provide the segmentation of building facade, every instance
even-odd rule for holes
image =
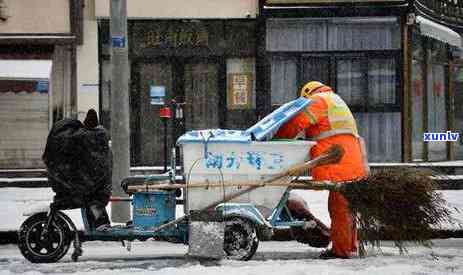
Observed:
[[[409,1],[354,1],[269,0],[265,1],[239,1],[232,4],[218,3],[212,8],[203,2],[186,5],[180,0],[167,4],[158,3],[154,13],[148,9],[141,11],[129,3],[129,43],[131,67],[131,105],[132,165],[161,164],[163,127],[158,115],[159,107],[150,104],[150,89],[160,85],[166,92],[165,103],[175,100],[182,110],[180,121],[173,122],[180,131],[209,128],[245,129],[279,106],[297,97],[301,86],[309,80],[319,80],[333,87],[349,104],[359,125],[360,134],[366,139],[370,162],[436,161],[455,159],[461,155],[460,142],[425,142],[422,135],[426,132],[458,131],[462,113],[453,105],[460,100],[459,86],[461,37],[451,27],[435,22]],[[109,40],[108,7],[100,3],[102,12],[98,13],[99,18],[102,73],[101,93],[102,113],[109,111]],[[170,145],[180,133],[168,132]],[[176,4],[184,7],[180,13],[170,13]],[[219,11],[228,11],[227,15],[220,15]],[[197,6],[206,7],[198,12]]]
[[[463,124],[463,66],[461,44],[463,3],[452,1],[438,7],[435,3],[447,2],[426,0],[414,1],[351,1],[275,0],[161,1],[139,0],[128,2],[128,36],[130,71],[130,90],[131,166],[159,165],[163,163],[163,136],[167,133],[169,148],[179,135],[188,130],[210,128],[245,129],[282,104],[297,97],[300,87],[309,80],[318,80],[332,86],[350,106],[358,122],[361,135],[366,139],[370,160],[374,162],[429,161],[463,159],[463,142],[424,142],[424,132],[443,132],[450,130],[462,134]],[[105,127],[110,128],[111,58],[109,19],[109,0],[2,0],[0,4],[0,63],[21,69],[17,72],[0,70],[0,126],[3,130],[0,145],[0,169],[43,167],[40,158],[48,131],[54,121],[67,117],[83,119],[88,108],[97,109]],[[167,132],[158,114],[163,105],[175,106],[174,119],[169,120]],[[449,10],[453,12],[450,21],[440,16]],[[24,67],[35,68],[30,73]]]
[[[168,137],[169,148],[180,134],[187,130],[213,128],[243,129],[248,127],[257,121],[256,103],[256,19],[258,11],[258,2],[253,0],[241,1],[164,1],[128,1],[128,39],[131,76],[130,95],[131,165],[158,165],[163,163],[163,137],[166,133],[158,112],[165,104],[170,105],[174,99],[176,103],[176,120],[169,120]],[[106,126],[110,127],[109,117],[111,82],[109,12],[109,1],[98,1],[96,8],[99,26],[101,82],[101,113]],[[152,104],[150,95],[155,89],[164,93],[156,103]]]
[[[410,122],[412,131],[411,144],[411,159],[429,161],[450,159],[463,160],[463,141],[461,137],[463,132],[463,114],[461,106],[463,102],[463,91],[462,86],[463,76],[461,38],[463,31],[463,2],[457,1],[442,0],[438,1],[419,0],[413,2],[413,11],[416,16],[416,24],[409,35],[411,39],[409,54],[409,69],[411,73],[409,85],[411,91],[409,108],[411,109]],[[424,132],[444,132],[448,130],[459,133],[459,139],[455,142],[440,143],[424,141],[418,136]]]
[[[370,161],[401,161],[402,153],[402,73],[402,24],[404,10],[394,2],[384,6],[372,5],[357,8],[334,5],[330,7],[311,5],[308,0],[303,6],[293,4],[288,1],[267,1],[263,9],[266,30],[265,53],[269,75],[265,84],[270,93],[270,106],[277,106],[295,97],[303,84],[311,80],[318,80],[331,86],[349,105],[357,121],[360,135],[365,138]]]
[[[0,147],[0,169],[25,168],[44,168],[41,158],[49,129],[55,121],[65,118],[76,118],[83,119],[89,107],[98,109],[99,85],[97,22],[95,18],[95,2],[90,0],[47,0],[39,1],[17,0],[1,0],[0,5],[0,127],[2,129]]]
[[[75,79],[75,59],[78,27],[76,23],[78,9],[75,5],[77,1],[59,0],[31,1],[21,0],[2,0],[0,4],[1,8],[0,33],[0,65],[2,72],[0,79],[0,125],[1,131],[0,154],[0,168],[29,168],[44,167],[41,158],[49,128],[53,121],[75,113],[76,100]]]

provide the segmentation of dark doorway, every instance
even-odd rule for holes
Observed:
[[[218,58],[198,58],[172,57],[140,61],[134,64],[136,86],[132,91],[131,113],[133,117],[132,135],[132,155],[136,165],[162,165],[164,161],[164,138],[165,132],[164,125],[158,114],[163,105],[152,105],[150,99],[150,86],[165,86],[165,94],[164,103],[170,105],[173,98],[177,103],[181,103],[182,115],[176,122],[169,120],[167,132],[168,148],[173,146],[178,136],[189,130],[219,128],[222,119],[219,113],[220,107],[225,99],[219,92],[224,85],[219,77],[221,65]]]

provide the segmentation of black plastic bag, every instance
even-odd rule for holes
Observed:
[[[106,206],[109,200],[111,194],[112,162],[112,154],[108,144],[109,138],[106,130],[101,126],[89,129],[85,127],[80,121],[72,119],[66,119],[57,122],[52,128],[48,136],[45,151],[42,157],[47,169],[49,181],[53,190],[56,194],[54,198],[54,206],[59,209],[67,209],[87,207],[93,205]]]

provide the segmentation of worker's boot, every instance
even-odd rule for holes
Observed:
[[[339,258],[343,259],[347,259],[350,257],[341,256],[337,255],[332,251],[334,250],[328,249],[321,253],[319,257],[321,259],[335,259]]]

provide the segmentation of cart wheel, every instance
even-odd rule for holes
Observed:
[[[230,259],[246,261],[252,258],[256,251],[258,247],[259,242],[255,226],[252,222],[242,218],[232,218],[225,221],[225,231],[224,246],[224,250],[228,257]]]
[[[50,225],[48,234],[41,236],[47,222],[47,213],[43,212],[35,214],[24,221],[18,233],[18,246],[23,256],[32,263],[49,263],[56,262],[62,258],[67,252],[70,246],[72,239],[71,231],[68,224],[61,218],[55,216]]]

